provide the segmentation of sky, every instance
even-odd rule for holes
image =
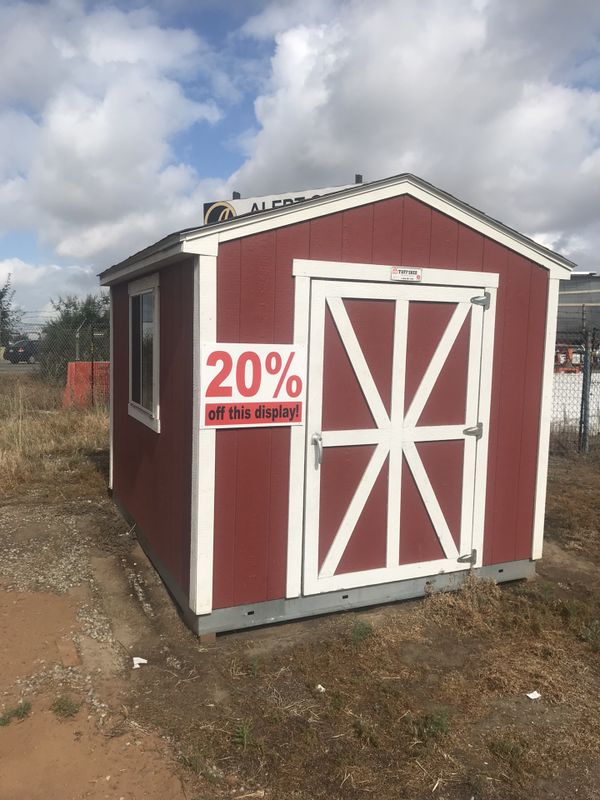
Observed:
[[[234,189],[248,196],[351,183],[358,172],[368,181],[410,171],[577,262],[579,270],[600,270],[600,3],[596,0],[351,0],[125,0],[101,3],[66,0],[27,2],[0,0],[0,286],[10,273],[17,303],[28,321],[44,318],[60,295],[98,292],[97,273],[175,230],[201,224],[203,201],[229,198]]]

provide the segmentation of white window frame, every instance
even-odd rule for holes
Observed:
[[[159,273],[156,272],[128,283],[129,307],[128,331],[129,335],[129,357],[128,361],[129,379],[128,402],[128,415],[160,434],[160,401],[159,397],[160,383],[160,310],[159,287]],[[140,404],[132,400],[132,297],[153,292],[154,298],[153,344],[153,363],[152,367],[153,391],[153,406],[151,412]]]

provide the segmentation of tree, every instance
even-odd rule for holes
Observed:
[[[42,330],[40,353],[39,357],[41,374],[47,379],[61,383],[65,381],[68,362],[77,360],[84,361],[103,361],[109,359],[109,297],[105,295],[89,295],[82,299],[70,295],[51,302],[57,316],[46,324]]]
[[[4,284],[0,289],[0,347],[6,347],[17,334],[18,325],[21,319],[21,313],[13,307],[14,290],[11,283],[11,275],[9,274]]]

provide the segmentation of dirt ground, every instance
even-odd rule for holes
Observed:
[[[207,800],[214,798],[309,800],[316,798],[441,798],[447,800],[600,798],[600,459],[564,456],[552,458],[545,554],[535,581],[500,587],[472,580],[459,592],[391,606],[218,637],[216,645],[201,644],[182,624],[166,591],[106,493],[105,420],[64,417],[64,412],[45,407],[56,430],[43,447],[39,441],[20,458],[1,456],[8,443],[0,437],[0,485],[4,486],[0,523],[0,800],[66,800],[84,798]],[[35,405],[24,410],[20,404],[20,438],[41,430]],[[0,418],[11,421],[16,403],[2,404],[0,388]],[[88,433],[71,434],[77,418]],[[142,657],[148,662],[133,670],[133,657]],[[534,689],[542,695],[535,701],[526,696]]]

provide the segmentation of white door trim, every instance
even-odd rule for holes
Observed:
[[[216,432],[214,428],[200,429],[200,372],[201,368],[200,345],[202,341],[216,341],[217,279],[217,256],[198,255],[194,261],[193,363],[192,367],[193,383],[192,473],[191,477],[192,495],[190,555],[190,582],[189,601],[190,609],[196,614],[210,614],[213,604],[213,568],[216,446]]]
[[[485,509],[485,479],[487,468],[487,455],[493,348],[495,299],[498,276],[494,274],[470,273],[478,281],[463,290],[462,274],[451,270],[457,280],[456,284],[446,283],[442,286],[427,286],[427,300],[449,300],[449,292],[445,287],[453,286],[451,301],[457,303],[461,313],[456,312],[449,326],[458,334],[460,327],[458,320],[462,315],[462,323],[471,309],[473,338],[470,347],[468,384],[477,379],[480,388],[478,400],[467,405],[467,426],[475,425],[478,420],[484,422],[484,433],[479,442],[473,437],[464,437],[463,426],[413,426],[403,438],[407,446],[409,467],[424,494],[426,505],[445,553],[450,558],[458,557],[459,552],[450,534],[424,469],[415,447],[409,442],[458,439],[465,440],[464,478],[470,479],[475,487],[475,501],[463,499],[461,532],[470,526],[472,533],[468,542],[461,539],[460,553],[473,547],[477,550],[477,563],[481,565],[483,537],[483,513]],[[311,281],[307,274],[297,274],[296,283],[302,280],[303,292],[302,310],[304,323],[296,317],[295,323],[299,330],[308,331],[310,323],[310,364],[308,394],[308,407],[305,424],[302,429],[303,452],[300,458],[300,434],[296,434],[296,442],[292,442],[291,460],[296,466],[290,473],[290,487],[294,484],[295,505],[290,491],[290,522],[288,544],[288,555],[302,550],[301,523],[305,510],[300,504],[300,478],[298,468],[301,461],[306,463],[305,476],[307,495],[314,500],[309,514],[318,519],[319,493],[314,491],[319,475],[313,464],[314,456],[308,437],[307,422],[313,396],[322,394],[324,317],[326,302],[331,307],[330,297],[325,298],[323,285],[325,281]],[[448,571],[448,558],[421,564],[400,565],[393,563],[393,554],[398,553],[393,536],[388,538],[388,562],[385,568],[338,575],[334,575],[354,526],[348,532],[342,523],[318,576],[309,574],[309,568],[305,568],[303,584],[305,594],[360,586],[369,583],[385,582]],[[358,444],[357,435],[361,443],[377,445],[369,463],[369,483],[374,482],[390,449],[388,443],[393,427],[386,411],[385,418],[379,413],[379,428],[357,432],[347,431],[323,431],[323,446],[343,446],[350,439]],[[304,551],[305,564],[318,564],[318,538],[308,529],[305,533]],[[361,283],[351,285],[340,283],[342,297],[373,297],[373,287]],[[415,293],[423,286],[394,283],[393,295],[397,301],[416,299]],[[289,593],[292,586],[295,592],[299,592],[297,561],[288,559],[288,596],[298,596]],[[486,313],[481,306],[470,304],[471,297],[484,291],[490,293],[490,310]],[[449,332],[443,346],[437,346],[440,353],[438,373],[444,362],[443,349],[448,351],[455,338]],[[343,265],[327,262],[336,278],[344,281],[346,273]],[[332,315],[339,330],[340,317],[339,304],[334,301]],[[359,358],[353,351],[351,359],[354,367],[361,366],[362,351]],[[344,522],[356,515],[356,508],[348,508]],[[402,390],[403,377],[392,388],[392,392]],[[402,461],[400,456],[397,464],[390,463],[390,469],[401,469]],[[399,499],[396,492],[393,501],[399,515]],[[396,302],[397,314],[408,316],[399,310],[405,305]],[[388,515],[388,526],[400,529]],[[401,337],[402,327],[395,325],[396,335]],[[481,350],[479,359],[475,359],[474,347]],[[377,401],[371,397],[370,408],[377,407]],[[368,378],[362,377],[361,386],[368,385]],[[290,581],[290,570],[294,570],[294,578]],[[351,281],[356,271],[351,270]],[[311,284],[308,293],[306,283]],[[342,327],[347,323],[344,317]],[[372,393],[372,387],[365,394]],[[457,565],[458,570],[465,565]],[[463,315],[461,307],[466,309]]]
[[[536,560],[542,558],[545,510],[546,502],[550,435],[552,412],[552,395],[559,293],[560,280],[550,276],[548,288],[545,340],[540,417],[540,425],[538,435],[538,449],[532,545],[532,559]]]
[[[291,427],[290,438],[290,458],[288,504],[288,529],[287,552],[286,596],[292,599],[301,595],[303,551],[304,502],[304,486],[306,439],[306,402],[303,424]],[[294,323],[293,344],[308,346],[310,311],[310,278],[300,276],[295,279],[294,315]]]
[[[392,266],[388,265],[301,259],[293,259],[293,276],[325,279],[397,283],[391,279]],[[419,268],[421,272],[421,284],[427,285],[481,287],[497,288],[499,283],[499,274],[436,268]],[[416,269],[411,265],[399,265],[393,265],[408,269]],[[413,282],[407,285],[415,286]]]

